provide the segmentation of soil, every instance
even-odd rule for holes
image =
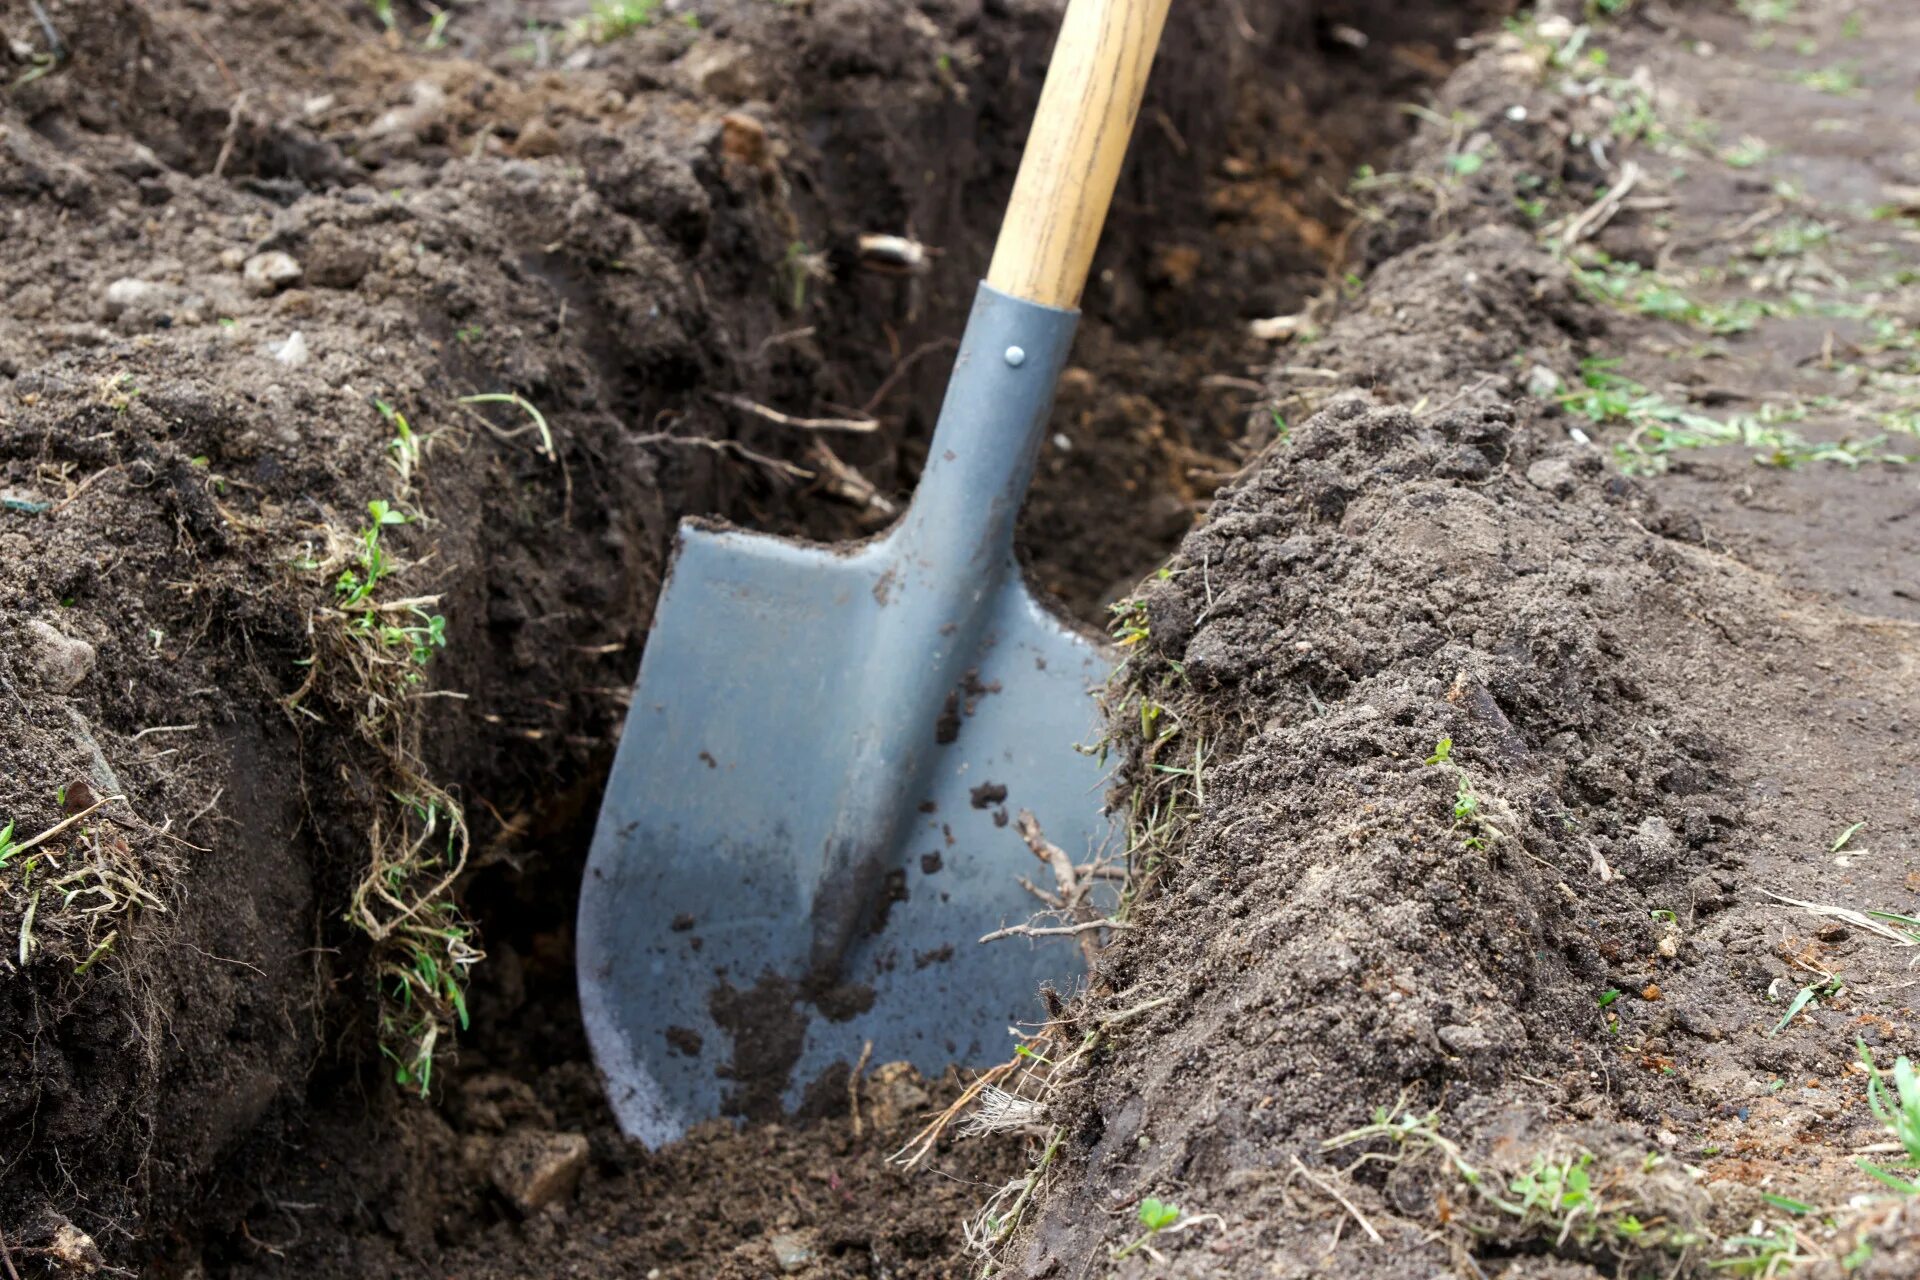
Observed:
[[[1076,614],[1136,637],[1111,692],[1116,806],[1133,819],[1127,916],[1079,994],[1000,1078],[1026,1101],[975,1138],[952,1125],[912,1172],[887,1162],[968,1084],[871,1063],[805,1116],[710,1127],[658,1154],[622,1140],[601,1098],[574,1000],[570,931],[582,861],[672,528],[692,513],[822,539],[882,528],[910,492],[1045,64],[1057,3],[700,0],[617,36],[572,2],[390,6],[214,0],[3,0],[0,328],[0,824],[37,843],[0,868],[0,1255],[24,1275],[871,1276],[1585,1276],[1915,1273],[1920,1219],[1855,1162],[1892,1162],[1858,1055],[1916,1053],[1909,950],[1867,923],[1792,904],[1919,915],[1915,541],[1916,159],[1918,19],[1899,2],[1552,6],[1500,28],[1503,5],[1231,0],[1176,6],[1020,537],[1034,576]],[[766,414],[878,420],[873,432],[801,431]],[[467,974],[463,1005],[419,979],[421,957]],[[923,246],[916,268],[860,247],[875,232]]]
[[[1769,21],[1721,11],[1652,9],[1598,31],[1552,15],[1520,25],[1455,75],[1370,216],[1369,271],[1298,360],[1342,377],[1275,368],[1278,403],[1316,412],[1235,479],[1140,603],[1149,632],[1114,699],[1134,812],[1176,816],[1134,850],[1144,884],[1135,927],[1112,945],[1063,1033],[1100,1043],[1084,1069],[1047,1085],[1047,1118],[1063,1142],[1008,1259],[1026,1275],[1700,1275],[1731,1265],[1755,1274],[1911,1274],[1917,1260],[1909,1208],[1884,1199],[1852,1158],[1887,1136],[1868,1106],[1860,1044],[1885,1061],[1916,1046],[1907,952],[1861,925],[1780,901],[1912,913],[1917,805],[1909,739],[1918,702],[1910,573],[1897,550],[1917,494],[1897,408],[1912,372],[1911,230],[1897,215],[1914,159],[1869,118],[1912,112],[1911,13],[1865,3]],[[1804,439],[1662,452],[1652,403],[1596,423],[1583,391],[1627,376],[1693,412],[1776,404]],[[1600,246],[1708,306],[1789,296],[1736,333],[1666,297],[1603,305],[1604,259],[1550,242],[1632,164],[1647,178],[1600,229]],[[1828,227],[1818,257],[1788,273],[1750,238],[1781,217]],[[1180,1207],[1181,1224],[1115,1264],[1147,1196]],[[1858,81],[1834,102],[1804,79],[1840,61]],[[1767,144],[1757,177],[1725,152],[1749,135]],[[1661,130],[1622,126],[1644,90]],[[1845,463],[1811,460],[1832,441],[1858,446]]]
[[[0,874],[8,985],[0,1020],[0,1247],[25,1275],[111,1265],[148,1274],[544,1274],[563,1269],[763,1275],[774,1237],[799,1237],[827,1274],[952,1274],[978,1185],[1011,1177],[1019,1151],[970,1148],[911,1180],[878,1163],[957,1082],[920,1083],[877,1066],[853,1116],[709,1134],[655,1157],[619,1141],[598,1095],[573,997],[570,929],[582,858],[672,527],[686,513],[824,539],[880,528],[911,492],[957,333],[1008,188],[1058,12],[1056,3],[682,5],[615,39],[576,3],[423,5],[272,5],[243,0],[5,2],[1,273],[10,307],[0,330],[0,681],[0,811],[25,849]],[[1343,253],[1346,178],[1404,138],[1411,121],[1385,105],[1425,93],[1498,6],[1272,0],[1183,6],[1171,26],[1021,540],[1038,579],[1089,620],[1166,554],[1249,449],[1242,434],[1264,352],[1245,321],[1303,306]],[[458,1021],[436,985],[405,988],[421,952],[470,976]],[[557,1150],[561,1197],[534,1209],[505,1191]],[[877,417],[867,435],[796,432],[751,405],[802,417]],[[917,270],[862,253],[859,236],[882,231],[925,246]],[[421,1082],[416,1049],[440,1034],[458,1042]]]

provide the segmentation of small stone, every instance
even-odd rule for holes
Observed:
[[[921,1075],[908,1061],[884,1063],[873,1069],[861,1086],[862,1104],[868,1120],[875,1128],[883,1131],[893,1129],[928,1109],[933,1102]]]
[[[1476,482],[1486,479],[1492,474],[1494,464],[1484,451],[1468,445],[1462,445],[1449,450],[1435,464],[1435,474],[1440,477]]]
[[[447,95],[439,86],[429,81],[420,80],[413,83],[409,92],[410,101],[406,105],[393,108],[382,115],[368,131],[371,137],[420,137],[442,121],[446,111]]]
[[[1545,365],[1535,364],[1530,368],[1525,381],[1525,389],[1531,395],[1540,399],[1549,399],[1559,394],[1563,390],[1564,382],[1555,371]]]
[[[160,283],[132,278],[121,278],[113,281],[105,290],[105,310],[109,319],[125,312],[145,309],[165,302],[173,295],[170,287]]]
[[[1529,466],[1526,473],[1528,484],[1563,499],[1571,494],[1578,488],[1578,479],[1572,463],[1567,458],[1551,457],[1538,460]]]
[[[1478,1026],[1455,1024],[1438,1029],[1437,1036],[1441,1043],[1456,1053],[1463,1054],[1485,1051],[1493,1047],[1492,1039],[1484,1028]]]
[[[273,358],[280,363],[291,368],[299,367],[307,363],[309,356],[308,345],[302,332],[294,331],[284,343],[273,351]]]
[[[495,1147],[490,1173],[493,1184],[522,1215],[529,1215],[572,1194],[586,1167],[589,1145],[583,1134],[520,1130],[503,1137]]]
[[[242,269],[244,283],[250,292],[260,296],[268,296],[299,280],[303,273],[301,265],[290,255],[281,251],[272,251],[254,255],[246,260]]]
[[[726,157],[755,168],[773,168],[773,159],[766,129],[763,123],[751,116],[740,112],[729,112],[721,117],[721,151]]]
[[[46,1250],[46,1257],[56,1265],[58,1275],[91,1275],[101,1270],[106,1263],[93,1238],[71,1223],[63,1219],[55,1229]]]
[[[33,619],[25,625],[32,644],[31,661],[44,687],[53,692],[64,694],[78,686],[94,668],[96,656],[93,646],[86,641],[69,637],[45,621]]]
[[[536,117],[522,128],[512,147],[513,154],[523,158],[538,158],[557,154],[561,149],[561,139],[559,133],[543,119]]]
[[[742,43],[723,40],[701,41],[682,57],[677,65],[702,95],[736,104],[766,95],[766,79],[755,64],[753,53]]]
[[[783,1273],[792,1274],[807,1268],[813,1260],[814,1252],[809,1238],[799,1233],[791,1232],[781,1232],[770,1237],[768,1244],[776,1264]]]
[[[244,249],[237,247],[231,247],[221,251],[219,261],[222,268],[229,271],[238,271],[242,269],[247,259],[248,255]]]
[[[314,286],[333,289],[351,289],[357,287],[374,265],[374,254],[353,233],[344,228],[328,224],[317,227],[309,236],[304,252],[305,279]]]

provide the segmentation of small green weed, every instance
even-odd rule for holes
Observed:
[[[1920,1166],[1920,1077],[1911,1060],[1904,1056],[1897,1058],[1892,1067],[1893,1089],[1888,1089],[1881,1069],[1876,1065],[1871,1051],[1863,1041],[1857,1041],[1857,1052],[1868,1074],[1868,1101],[1873,1114],[1890,1132],[1906,1153],[1901,1165],[1909,1170]],[[1900,1177],[1877,1165],[1860,1158],[1857,1162],[1864,1172],[1904,1195],[1920,1195],[1920,1174],[1913,1178]]]
[[[1664,152],[1673,140],[1668,130],[1658,114],[1653,94],[1644,83],[1620,77],[1604,77],[1595,87],[1609,100],[1615,103],[1615,110],[1607,125],[1608,134],[1618,143],[1639,143]]]
[[[570,24],[569,31],[575,39],[597,44],[610,43],[657,23],[661,0],[594,0],[590,12]]]
[[[1607,1204],[1602,1186],[1620,1186],[1636,1173],[1631,1167],[1601,1170],[1597,1157],[1582,1148],[1568,1153],[1539,1153],[1503,1187],[1466,1159],[1463,1148],[1440,1131],[1438,1110],[1421,1113],[1409,1110],[1404,1092],[1393,1107],[1376,1107],[1372,1123],[1321,1142],[1322,1151],[1331,1151],[1367,1142],[1383,1142],[1388,1150],[1364,1153],[1349,1169],[1374,1161],[1395,1165],[1424,1158],[1440,1160],[1488,1209],[1524,1230],[1553,1235],[1555,1248],[1573,1239],[1582,1249],[1598,1246],[1678,1251],[1704,1243],[1704,1237],[1680,1224],[1656,1218],[1645,1219],[1626,1210],[1634,1203],[1630,1194]],[[1665,1162],[1656,1152],[1642,1161],[1636,1174],[1644,1176]]]
[[[0,830],[0,868],[4,868],[14,854],[15,848],[14,836],[16,828],[15,822],[11,820]]]
[[[453,16],[452,9],[429,6],[432,10],[428,30],[421,42],[423,50],[435,51],[447,47],[446,30]]]
[[[1749,135],[1720,152],[1720,159],[1729,166],[1738,169],[1747,169],[1756,166],[1771,154],[1771,149],[1764,140],[1755,136]]]
[[[1453,824],[1449,832],[1458,832],[1464,829],[1463,844],[1470,849],[1485,849],[1491,839],[1499,839],[1505,833],[1485,816],[1483,802],[1466,769],[1452,761],[1453,743],[1449,736],[1437,741],[1433,752],[1422,761],[1425,766],[1450,767],[1455,774],[1456,790],[1452,804]]]
[[[1109,633],[1120,647],[1129,648],[1138,645],[1150,636],[1146,602],[1138,597],[1126,597],[1110,605],[1109,610],[1111,617],[1108,628]]]
[[[1797,14],[1799,0],[1738,0],[1737,6],[1740,12],[1753,23],[1760,26],[1771,25],[1789,21]]]
[[[1845,988],[1837,978],[1831,978],[1822,983],[1808,985],[1799,989],[1782,1019],[1767,1033],[1769,1037],[1777,1036],[1789,1026],[1793,1020],[1810,1006],[1818,1008],[1817,1001],[1822,998],[1830,998],[1844,993]]]
[[[422,441],[413,430],[405,415],[386,401],[376,397],[371,401],[375,407],[395,430],[395,435],[388,445],[389,461],[398,474],[400,488],[403,492],[410,488],[415,469],[422,457]]]
[[[394,1063],[397,1082],[428,1092],[437,1047],[469,1022],[463,986],[468,969],[483,958],[452,891],[468,860],[469,834],[458,802],[423,774],[421,703],[425,667],[447,644],[446,618],[429,611],[437,596],[403,596],[395,589],[411,567],[388,546],[391,534],[419,518],[407,505],[430,438],[415,431],[404,412],[377,398],[373,403],[393,430],[384,451],[398,481],[392,498],[368,501],[366,524],[351,535],[334,524],[325,526],[323,547],[294,565],[329,582],[328,598],[312,615],[314,646],[304,684],[284,701],[288,710],[324,721],[320,704],[351,720],[353,731],[375,760],[379,802],[365,806],[366,862],[346,912],[347,920],[370,940],[380,1048]]]
[[[1530,1168],[1510,1181],[1508,1191],[1520,1208],[1520,1216],[1537,1215],[1559,1225],[1559,1240],[1564,1241],[1580,1215],[1595,1216],[1598,1209],[1590,1172],[1595,1159],[1591,1153],[1583,1151],[1576,1155],[1553,1160],[1544,1155],[1536,1155]]]
[[[1834,65],[1822,68],[1796,70],[1792,77],[1794,81],[1816,92],[1836,96],[1855,96],[1861,92],[1862,81],[1857,69],[1847,65]]]
[[[1178,1207],[1153,1197],[1146,1197],[1139,1205],[1136,1216],[1145,1231],[1131,1242],[1113,1253],[1113,1260],[1118,1261],[1146,1245],[1155,1235],[1176,1225],[1182,1216]]]
[[[382,531],[387,527],[408,523],[409,517],[384,500],[372,500],[367,505],[372,522],[357,535],[358,548],[353,563],[341,571],[333,586],[342,608],[351,608],[364,604],[392,570],[393,562],[381,544]]]
[[[795,241],[789,244],[780,268],[780,274],[789,311],[796,315],[804,311],[807,304],[809,287],[812,282],[829,280],[831,276],[825,253],[811,250],[805,242]]]
[[[485,393],[461,397],[458,402],[463,405],[491,404],[495,403],[508,404],[520,409],[530,420],[528,425],[512,431],[503,431],[487,423],[488,428],[498,439],[511,439],[529,430],[536,430],[541,440],[541,452],[552,462],[557,456],[552,433],[546,418],[536,406],[517,393]]]
[[[1796,220],[1758,235],[1747,250],[1749,256],[1763,260],[1798,257],[1830,241],[1835,231],[1831,225],[1808,220]]]
[[[1807,462],[1834,462],[1854,468],[1867,462],[1904,463],[1907,457],[1882,451],[1883,435],[1864,440],[1811,441],[1783,424],[1806,418],[1807,406],[1766,404],[1755,414],[1736,414],[1723,421],[1690,410],[1615,372],[1618,360],[1590,356],[1581,363],[1581,386],[1556,397],[1561,406],[1600,425],[1623,424],[1633,428],[1627,440],[1615,445],[1616,460],[1627,474],[1657,474],[1667,468],[1669,455],[1679,451],[1735,444],[1757,450],[1756,463],[1789,469]]]
[[[1788,1224],[1780,1224],[1771,1235],[1748,1234],[1729,1237],[1725,1243],[1728,1248],[1738,1251],[1735,1256],[1711,1261],[1708,1267],[1737,1276],[1760,1277],[1781,1276],[1809,1258],[1799,1252],[1797,1235]]]
[[[1593,254],[1587,263],[1571,265],[1575,281],[1595,299],[1647,316],[1675,321],[1720,336],[1750,331],[1759,320],[1780,310],[1778,305],[1761,299],[1738,298],[1726,303],[1697,301],[1660,275],[1631,263]]]

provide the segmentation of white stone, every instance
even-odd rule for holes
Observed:
[[[587,1164],[589,1145],[584,1135],[524,1129],[505,1135],[494,1147],[490,1175],[495,1186],[522,1215],[528,1215],[572,1194]]]
[[[273,358],[287,367],[299,367],[308,362],[309,356],[308,344],[301,331],[294,331],[284,343],[273,351]]]
[[[296,259],[283,251],[270,251],[254,255],[246,260],[242,269],[243,279],[250,292],[262,296],[274,294],[301,278],[302,268]]]
[[[32,661],[44,687],[53,692],[64,694],[70,692],[84,680],[93,668],[96,656],[93,646],[85,640],[69,637],[40,618],[27,621],[26,628],[32,641]]]

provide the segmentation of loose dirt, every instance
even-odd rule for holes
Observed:
[[[8,986],[0,1024],[0,1220],[13,1264],[34,1273],[109,1264],[149,1273],[542,1274],[561,1269],[764,1275],[777,1248],[833,1274],[957,1274],[960,1229],[981,1191],[1018,1171],[1019,1151],[970,1148],[911,1182],[878,1164],[955,1085],[872,1071],[852,1116],[707,1136],[656,1157],[620,1143],[599,1100],[572,999],[570,925],[581,859],[671,528],[689,512],[823,538],[882,527],[911,491],[960,319],[990,242],[1049,46],[1057,5],[711,4],[670,9],[626,32],[587,6],[355,4],[0,3],[5,65],[0,423],[3,817],[26,848],[0,874]],[[1244,322],[1301,306],[1343,251],[1346,178],[1403,136],[1411,121],[1385,105],[1426,91],[1489,8],[1271,1],[1184,7],[1174,22],[1021,541],[1039,579],[1089,619],[1168,552],[1238,462],[1263,350]],[[865,433],[799,431],[777,416],[877,421]],[[860,239],[878,232],[911,240],[907,262]]]
[[[1082,1070],[1043,1087],[1057,1151],[1009,1257],[1027,1275],[1594,1275],[1911,1273],[1913,1218],[1854,1158],[1890,1148],[1868,1105],[1859,1045],[1886,1061],[1915,1047],[1907,936],[1831,910],[1913,912],[1915,636],[1899,548],[1913,503],[1911,223],[1901,211],[1914,160],[1871,117],[1912,113],[1911,14],[1870,3],[1808,13],[1650,10],[1619,28],[1548,15],[1521,23],[1455,76],[1397,172],[1374,179],[1370,271],[1296,360],[1341,376],[1276,368],[1278,403],[1317,412],[1238,477],[1135,607],[1145,634],[1112,701],[1129,760],[1120,785],[1137,818],[1141,905],[1057,1036],[1099,1045]],[[1115,1266],[1148,1196],[1179,1207],[1175,1224]]]

